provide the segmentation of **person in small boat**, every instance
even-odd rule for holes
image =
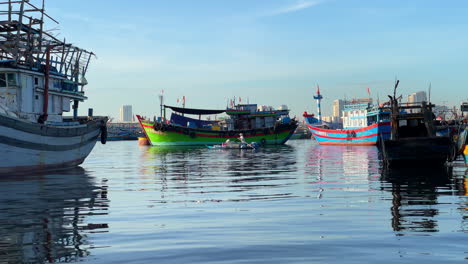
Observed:
[[[247,143],[241,132],[239,135],[239,139],[241,143],[240,144],[240,148],[250,148],[252,147],[251,144]]]
[[[242,144],[246,144],[248,143],[244,140],[246,139],[244,138],[242,133],[240,133],[239,136],[239,140],[240,140]]]

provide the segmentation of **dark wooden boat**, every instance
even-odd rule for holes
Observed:
[[[453,143],[448,136],[436,136],[436,131],[434,125],[435,116],[432,111],[433,104],[425,102],[409,104],[399,104],[394,91],[394,96],[390,96],[390,106],[388,107],[391,112],[391,125],[392,127],[390,139],[382,139],[379,143],[379,148],[383,161],[387,167],[408,167],[415,166],[434,167],[443,166],[448,160],[454,149]],[[395,91],[399,82],[397,81],[395,87]]]

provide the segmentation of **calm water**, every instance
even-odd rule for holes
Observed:
[[[10,177],[0,180],[0,263],[80,262],[91,263],[393,263],[440,263],[465,262],[468,257],[468,188],[465,184],[466,168],[458,165],[452,171],[440,170],[381,171],[376,148],[319,146],[311,140],[297,140],[280,147],[268,147],[258,151],[216,150],[201,148],[175,148],[139,147],[136,141],[99,143],[82,167],[74,170],[35,176]]]

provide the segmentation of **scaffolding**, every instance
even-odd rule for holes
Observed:
[[[72,45],[65,40],[58,40],[51,32],[51,30],[46,30],[44,21],[47,19],[57,24],[60,23],[45,12],[45,0],[35,0],[39,3],[33,4],[31,0],[0,0],[0,33],[0,63],[9,63],[13,66],[38,71],[45,71],[47,55],[48,51],[50,54],[50,71],[63,76],[77,84],[83,86],[87,84],[85,77],[91,59],[94,53],[85,50]]]

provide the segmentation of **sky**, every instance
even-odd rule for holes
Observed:
[[[164,90],[166,105],[177,105],[177,98],[186,97],[186,108],[224,109],[229,99],[235,96],[245,102],[274,106],[287,105],[291,110],[291,116],[301,116],[303,111],[316,112],[316,102],[312,99],[318,84],[323,95],[322,110],[324,115],[331,115],[333,100],[366,97],[368,87],[374,99],[384,100],[392,93],[395,77],[401,81],[397,93],[405,95],[432,87],[431,98],[434,103],[456,106],[463,100],[468,100],[468,1],[460,0],[233,0],[161,0],[157,1],[137,0],[130,1],[118,0],[47,0],[46,12],[61,23],[56,25],[49,21],[48,28],[58,28],[53,33],[82,48],[93,51],[98,57],[91,62],[87,76],[89,84],[85,88],[89,100],[81,105],[80,114],[86,114],[88,108],[94,108],[94,115],[108,115],[118,119],[120,105],[133,105],[133,113],[149,116],[159,113],[158,95]]]

